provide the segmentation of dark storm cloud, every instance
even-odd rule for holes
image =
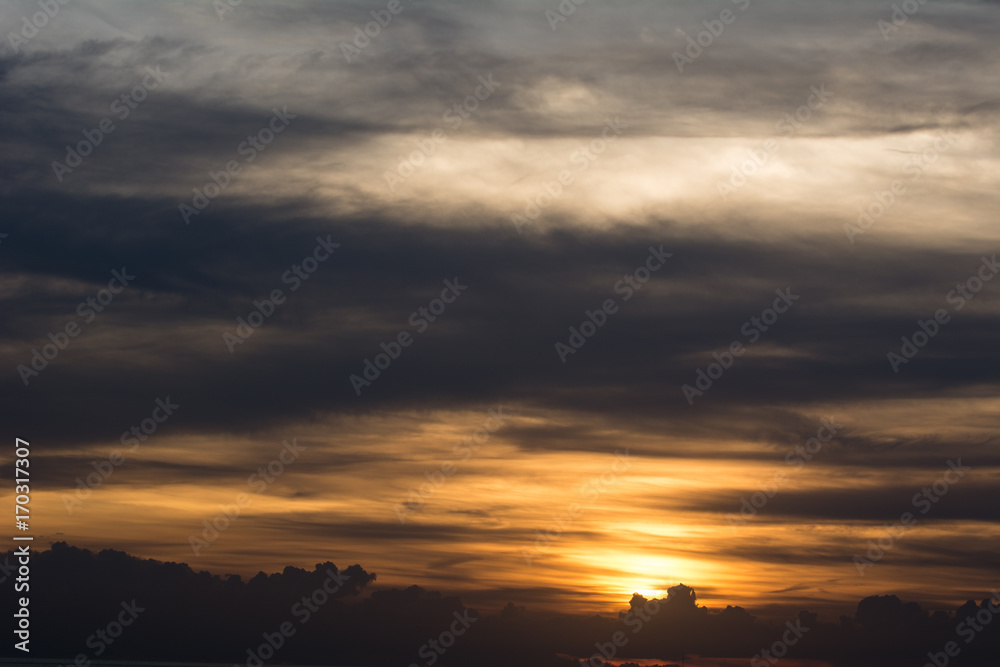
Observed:
[[[997,482],[995,475],[964,480],[940,496],[921,496],[939,477],[923,471],[917,478],[923,480],[912,486],[880,486],[876,488],[849,488],[813,489],[805,491],[783,490],[770,499],[759,515],[766,520],[783,521],[789,518],[805,521],[866,522],[898,522],[902,513],[909,512],[921,523],[925,521],[973,521],[1000,522]],[[731,497],[719,497],[717,501],[688,505],[692,509],[719,512],[734,512],[738,505]],[[752,495],[758,489],[737,492],[736,497]],[[943,462],[939,462],[940,473],[948,469]],[[963,457],[962,463],[966,465],[970,462]]]
[[[266,528],[278,529],[293,523],[301,534],[316,537],[336,537],[340,539],[360,538],[377,541],[431,541],[442,543],[458,541],[482,533],[482,528],[470,525],[448,524],[415,523],[410,522],[403,524],[393,521],[389,523],[328,521],[290,521],[264,518],[259,521],[260,525]],[[514,529],[502,530],[490,529],[490,533],[509,540],[523,540],[527,537],[523,532]]]
[[[376,577],[357,565],[341,570],[328,561],[308,570],[290,567],[269,576],[262,572],[248,580],[195,571],[183,563],[142,560],[118,551],[89,552],[60,543],[34,556],[33,571],[41,584],[33,591],[32,617],[49,619],[34,634],[36,654],[64,657],[97,649],[113,658],[156,660],[213,660],[253,664],[268,645],[267,636],[288,628],[265,654],[301,664],[399,665],[418,657],[447,654],[448,664],[496,666],[518,664],[540,667],[565,667],[579,663],[566,656],[588,656],[616,633],[627,635],[620,658],[710,650],[717,656],[747,657],[791,629],[797,638],[791,645],[794,657],[841,658],[857,665],[885,664],[882,653],[918,654],[941,647],[965,618],[996,609],[987,598],[931,615],[915,603],[905,603],[895,596],[872,596],[860,601],[853,616],[835,620],[802,610],[786,625],[762,621],[740,606],[714,610],[697,604],[697,591],[683,585],[673,587],[664,599],[648,599],[636,593],[617,617],[542,615],[512,603],[496,614],[483,614],[464,605],[460,599],[415,587],[382,590],[373,586]],[[997,644],[996,626],[989,626],[962,652],[972,665],[988,664]],[[94,625],[106,618],[127,620],[126,627],[96,635]],[[554,591],[510,589],[505,592],[520,599]],[[459,636],[439,640],[448,650],[426,650],[449,628]],[[5,568],[17,558],[10,552],[3,554]]]
[[[882,559],[873,560],[872,570],[864,571],[866,575],[877,573],[879,569],[919,568],[928,572],[947,571],[952,579],[958,582],[958,575],[965,569],[976,579],[997,566],[1000,561],[996,553],[997,539],[972,533],[963,536],[964,544],[955,547],[954,540],[943,537],[921,535],[918,527],[896,539],[888,540],[886,531],[878,531],[866,536],[858,536],[855,540],[833,539],[811,545],[808,551],[795,544],[777,545],[747,543],[723,545],[720,556],[748,562],[768,563],[790,567],[795,566],[837,568],[845,579],[860,576],[853,559],[857,556],[863,558],[872,543],[881,538],[890,547],[884,550]],[[878,529],[884,521],[878,520],[872,527]]]
[[[894,375],[885,355],[945,303],[946,293],[980,266],[980,256],[958,251],[836,247],[824,241],[752,243],[690,237],[669,224],[595,232],[562,232],[526,242],[506,228],[421,230],[377,220],[316,220],[279,209],[265,215],[289,215],[282,224],[247,224],[248,210],[221,207],[199,226],[177,226],[173,210],[140,218],[164,202],[24,196],[10,198],[3,271],[29,277],[23,291],[10,296],[1,326],[12,356],[4,383],[13,399],[2,407],[12,421],[23,417],[27,399],[38,436],[79,443],[114,438],[149,414],[153,399],[168,395],[185,406],[169,429],[247,432],[329,411],[347,414],[389,408],[473,405],[515,397],[538,405],[634,419],[677,436],[761,430],[793,442],[817,428],[801,418],[791,427],[783,407],[883,396],[921,398],[989,383],[996,366],[991,335],[997,317],[984,307],[993,285],[971,301],[913,361]],[[124,268],[138,277],[26,388],[15,369],[69,320],[80,321],[76,305],[106,285],[112,270]],[[775,290],[788,287],[801,299],[691,408],[679,390],[733,341],[749,342],[740,327],[775,301]],[[417,340],[373,385],[356,396],[347,378],[404,329]],[[564,365],[553,347],[609,296],[618,299],[621,310]],[[251,337],[230,355],[221,337],[274,289],[285,289],[289,300]],[[674,257],[627,303],[613,286],[660,245]],[[468,288],[424,334],[417,334],[407,319],[456,278]],[[291,292],[281,275],[312,252],[318,236],[342,244],[298,290]],[[72,288],[49,292],[31,286],[52,278],[74,281]],[[583,447],[593,438],[561,438],[554,448]],[[712,416],[741,418],[707,428],[699,422]],[[789,432],[782,436],[768,420],[780,414]],[[552,434],[524,446],[540,447]]]
[[[255,469],[247,466],[243,460],[221,463],[197,463],[136,458],[135,454],[142,451],[141,445],[132,452],[126,447],[114,442],[102,443],[119,452],[126,462],[114,466],[115,471],[120,466],[127,465],[129,484],[139,487],[175,483],[211,484],[227,480],[239,482],[253,474]],[[107,466],[108,456],[104,451],[90,456],[84,457],[63,453],[59,455],[48,457],[45,464],[36,470],[35,481],[44,485],[56,486],[70,482],[73,487],[77,478],[85,480],[98,469],[111,470]],[[390,457],[373,453],[364,455],[339,452],[334,456],[330,453],[317,452],[311,455],[312,470],[333,471],[392,459]],[[299,497],[308,497],[318,495],[316,491],[277,488],[270,490],[271,494]],[[265,465],[280,449],[280,445],[268,442],[260,457],[261,464]],[[312,445],[298,442],[307,448]],[[113,478],[107,484],[112,484],[117,480]],[[148,445],[156,444],[153,439]]]
[[[998,56],[996,3],[926,2],[901,30],[884,39],[875,22],[891,17],[889,2],[792,3],[756,1],[682,74],[673,56],[730,2],[584,3],[554,32],[543,13],[558,3],[412,3],[351,63],[340,49],[371,16],[367,2],[244,3],[220,21],[210,3],[118,3],[112,11],[80,0],[18,54],[0,50],[1,205],[0,286],[0,420],[37,446],[37,480],[47,491],[73,487],[100,451],[120,447],[120,434],[149,418],[158,397],[182,406],[107,485],[238,484],[286,438],[310,426],[310,463],[274,496],[323,499],[338,474],[366,480],[368,500],[384,501],[391,483],[357,469],[368,464],[413,462],[397,452],[340,453],[356,417],[378,421],[408,411],[419,416],[504,404],[514,417],[501,436],[523,453],[631,451],[634,455],[783,465],[784,452],[815,435],[820,416],[850,423],[811,465],[847,486],[854,471],[891,476],[884,486],[782,490],[755,521],[786,527],[891,521],[909,508],[913,490],[895,475],[922,480],[955,456],[985,473],[951,491],[928,517],[928,526],[996,525],[995,430],[999,280],[956,311],[946,297],[1000,249],[975,206],[991,211],[991,152],[998,123],[994,63]],[[630,123],[622,165],[652,165],[668,148],[706,165],[717,161],[715,139],[756,141],[825,84],[834,101],[800,130],[830,164],[845,159],[867,197],[870,141],[890,138],[871,150],[913,152],[917,132],[961,128],[969,140],[913,207],[936,204],[935,186],[961,201],[923,238],[873,234],[851,246],[840,227],[856,214],[823,207],[823,198],[848,200],[858,194],[833,171],[795,205],[782,206],[777,190],[763,220],[749,207],[688,206],[672,189],[680,167],[661,168],[628,217],[589,210],[583,187],[564,199],[601,222],[589,229],[563,209],[519,236],[507,211],[523,205],[515,185],[548,177],[542,164],[568,140],[590,140],[606,118],[620,115]],[[457,521],[396,523],[390,512],[359,518],[306,512],[301,520],[250,514],[241,522],[279,540],[384,548],[444,544],[436,562],[455,585],[476,585],[469,571],[471,544],[530,544],[544,523],[506,522],[517,504],[443,512]],[[389,197],[382,178],[491,74],[500,84],[440,150],[440,180]],[[795,544],[735,540],[712,555],[700,544],[673,543],[669,554],[771,564],[838,567],[863,546],[840,542],[807,552]],[[223,195],[185,226],[177,208],[239,153],[237,146],[286,107],[292,123]],[[893,555],[899,565],[978,569],[996,566],[994,538],[912,535]],[[735,341],[749,342],[741,327],[772,304],[778,288],[801,297],[690,407],[680,391]],[[51,167],[149,73],[158,67],[167,75],[61,183]],[[660,508],[719,513],[738,511],[741,490],[716,488],[648,501]],[[885,357],[942,307],[953,319],[896,374]],[[358,397],[348,380],[403,330],[416,341]],[[288,300],[231,355],[222,337],[276,288]],[[554,348],[610,297],[621,309],[563,365]],[[18,370],[71,321],[83,330],[25,387]],[[440,294],[445,279],[469,286],[424,333],[416,333],[409,316]],[[627,303],[615,284],[643,263],[652,247],[674,255]],[[282,276],[311,253],[319,238],[341,245],[294,293]],[[873,427],[872,411],[891,400],[941,417],[915,435],[898,413]],[[76,309],[107,286],[114,270],[136,277],[91,323]],[[386,652],[401,665],[435,628],[413,621],[406,644]],[[498,592],[538,602],[569,595],[551,588],[498,584]],[[390,593],[387,608],[440,609],[439,598],[412,593]],[[608,544],[608,533],[582,524],[561,533],[569,544]],[[580,652],[609,635],[607,623],[560,648]],[[217,458],[175,461],[182,437]],[[2,10],[15,22],[36,6],[27,1]],[[324,644],[315,636],[299,656],[311,660]],[[94,564],[76,553],[79,582]],[[482,201],[451,195],[479,185]],[[504,168],[462,170],[494,159]],[[132,536],[137,549],[162,542]],[[773,628],[746,644],[756,651]],[[187,586],[201,575],[177,570]]]
[[[949,10],[929,3],[923,7],[940,31],[918,42],[903,36],[887,43],[874,27],[883,10],[855,2],[826,5],[818,22],[815,9],[755,2],[681,77],[671,58],[688,45],[676,30],[696,32],[716,14],[698,3],[649,4],[626,11],[597,4],[580,8],[573,20],[589,29],[550,31],[542,11],[529,5],[516,10],[488,3],[474,10],[459,4],[409,5],[353,63],[346,62],[338,45],[353,38],[353,27],[369,19],[368,6],[343,3],[240,7],[240,24],[218,22],[207,8],[205,22],[184,33],[169,8],[161,33],[136,39],[96,37],[56,48],[39,47],[0,57],[5,93],[0,112],[10,151],[6,175],[25,187],[56,187],[50,162],[64,158],[65,146],[108,114],[107,105],[140,81],[146,67],[161,67],[168,77],[68,180],[69,188],[117,182],[175,187],[179,197],[190,190],[189,178],[225,163],[242,137],[258,128],[274,105],[287,105],[298,117],[281,150],[323,142],[332,151],[364,151],[367,144],[391,133],[430,130],[441,125],[443,112],[473,93],[480,77],[492,72],[501,85],[460,131],[466,135],[530,137],[588,136],[605,113],[623,113],[638,131],[655,136],[731,136],[749,127],[772,133],[775,120],[802,104],[811,86],[828,85],[845,111],[812,122],[801,131],[806,135],[869,134],[907,127],[967,124],[963,109],[992,101],[982,97],[989,83],[973,68],[962,77],[947,76],[956,66],[994,59],[997,47],[987,39],[956,40],[941,27],[951,18],[958,30],[987,33],[994,17],[984,9]],[[544,100],[569,88],[585,91],[593,100],[575,109],[554,108]],[[913,80],[933,80],[935,95],[912,85]],[[257,36],[266,35],[274,48],[255,49]],[[499,29],[510,38],[502,42],[488,37]],[[995,113],[975,125],[996,125]],[[224,31],[213,41],[209,28]],[[607,38],[595,42],[594,29]],[[770,30],[779,21],[786,30]]]

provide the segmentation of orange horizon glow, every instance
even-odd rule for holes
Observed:
[[[862,596],[900,590],[933,602],[961,599],[975,589],[975,573],[956,571],[940,585],[915,587],[921,568],[877,565],[864,577],[858,576],[850,554],[863,552],[866,539],[879,536],[879,524],[804,523],[766,513],[738,527],[727,520],[739,511],[740,500],[784,469],[789,478],[779,492],[867,484],[863,468],[789,467],[782,461],[785,449],[775,448],[774,460],[744,461],[696,457],[697,442],[692,441],[690,458],[654,456],[659,436],[608,430],[606,452],[525,452],[504,431],[538,424],[538,416],[505,407],[509,421],[466,461],[454,449],[483,422],[483,412],[441,413],[415,421],[406,413],[391,419],[342,421],[336,426],[345,433],[332,443],[325,434],[331,425],[300,431],[304,452],[261,494],[254,493],[246,478],[280,452],[282,436],[244,441],[240,464],[232,463],[231,484],[206,486],[143,476],[144,460],[220,461],[198,438],[162,438],[155,451],[140,449],[85,499],[66,510],[70,490],[36,492],[43,541],[65,541],[78,547],[121,549],[138,556],[188,563],[193,569],[246,576],[331,560],[341,568],[356,563],[378,575],[377,586],[417,585],[460,595],[486,608],[499,608],[509,600],[532,608],[588,613],[614,613],[626,607],[633,593],[665,598],[667,589],[681,583],[696,589],[700,603],[716,608],[737,604],[753,612],[799,605],[806,596],[849,613]],[[189,541],[226,506],[232,507],[242,492],[251,500],[219,535],[195,556]],[[458,468],[400,523],[396,509],[447,460]],[[814,553],[841,553],[840,560],[823,565],[768,562],[752,555],[784,550],[783,544]],[[996,526],[958,523],[918,526],[908,540],[965,535],[973,527],[985,539],[998,536]],[[376,452],[363,477],[328,467],[337,457]],[[914,428],[909,418],[920,405],[898,406],[898,426],[885,426],[885,432]],[[690,505],[721,498],[726,511],[699,511]],[[907,541],[902,539],[885,561],[906,553]],[[927,474],[914,470],[911,483],[918,489]],[[717,444],[738,452],[741,442]],[[96,446],[87,453],[96,460],[102,451]],[[442,530],[451,536],[445,544],[439,537]]]

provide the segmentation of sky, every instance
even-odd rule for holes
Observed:
[[[934,608],[954,607],[995,587],[1000,549],[1000,466],[996,335],[1000,314],[998,195],[998,2],[925,2],[908,14],[886,2],[444,2],[142,2],[69,0],[32,32],[37,3],[3,1],[0,60],[0,352],[5,360],[0,415],[6,433],[32,442],[34,539],[248,575],[331,561],[377,573],[379,586],[419,584],[490,610],[514,604],[579,613],[608,612],[683,583],[711,606],[742,605],[778,617],[795,607],[842,612],[867,595],[892,593]]]

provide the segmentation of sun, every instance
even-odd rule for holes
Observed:
[[[659,599],[663,598],[667,594],[666,590],[662,589],[642,588],[644,589],[636,589],[634,592],[639,594],[645,598],[650,599],[655,598]]]

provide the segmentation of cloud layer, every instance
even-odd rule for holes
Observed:
[[[328,559],[364,562],[388,582],[434,585],[495,609],[508,600],[611,610],[636,590],[661,591],[683,580],[723,604],[755,598],[781,609],[807,597],[834,607],[886,589],[937,605],[973,595],[996,569],[997,409],[997,159],[996,2],[926,2],[904,22],[892,23],[892,8],[858,2],[583,3],[564,21],[549,22],[557,3],[408,3],[362,47],[369,2],[244,3],[221,16],[208,4],[78,1],[65,6],[24,43],[7,39],[0,55],[2,179],[0,348],[6,361],[0,418],[36,449],[36,496],[45,537],[244,573]],[[190,539],[294,438],[306,448],[212,546],[194,554]],[[862,577],[853,561],[958,459],[971,469]],[[803,466],[786,458],[816,435],[825,418],[842,426]],[[36,3],[7,2],[0,15],[15,34]],[[767,503],[737,526],[730,518],[766,486]],[[480,444],[476,434],[499,407],[505,423]],[[157,398],[180,406],[163,422],[154,418]],[[714,36],[723,9],[736,17]],[[113,271],[135,276],[119,291]],[[125,460],[101,474],[115,449]],[[627,450],[628,470],[611,468]],[[678,72],[676,53],[692,59]]]

